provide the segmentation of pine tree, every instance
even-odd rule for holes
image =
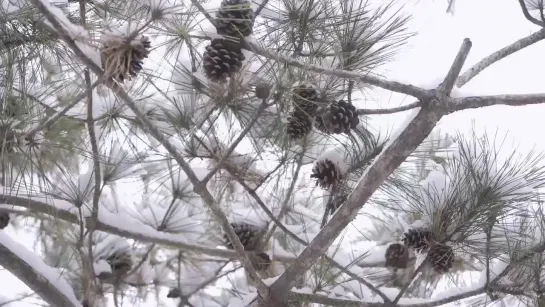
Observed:
[[[23,0],[0,2],[0,190],[0,264],[11,277],[23,282],[44,306],[176,306],[209,307],[345,305],[380,307],[426,307],[462,303],[474,306],[505,305],[543,306],[544,216],[541,189],[545,184],[544,154],[502,147],[500,161],[496,140],[485,134],[445,135],[435,128],[441,119],[461,110],[500,105],[520,106],[545,102],[545,94],[466,97],[454,92],[495,62],[545,38],[543,29],[489,56],[467,70],[461,70],[473,44],[466,38],[447,72],[435,90],[391,80],[387,67],[415,36],[408,11],[397,2],[289,0],[256,2],[231,0],[207,3],[196,0],[174,1],[67,0],[63,2]],[[367,104],[381,89],[414,97],[416,102],[393,108],[368,109]],[[375,117],[409,110],[408,121],[397,133],[388,133],[372,125]],[[543,1],[519,1],[525,18],[537,26],[545,26]],[[448,1],[448,11],[453,13],[454,1]],[[467,285],[469,275],[479,280]],[[353,227],[357,235],[342,232]]]

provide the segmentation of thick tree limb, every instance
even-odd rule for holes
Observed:
[[[403,93],[421,99],[426,99],[432,96],[431,91],[408,84],[404,84],[399,82],[386,80],[365,74],[349,71],[339,69],[327,68],[311,64],[302,63],[295,59],[275,52],[266,48],[255,42],[247,40],[243,44],[244,48],[257,54],[292,66],[322,74],[361,81],[369,84],[395,92]]]
[[[545,29],[542,29],[509,45],[493,53],[476,64],[474,65],[457,78],[456,86],[460,88],[468,82],[485,69],[498,61],[508,56],[541,40],[545,39]]]
[[[6,269],[29,287],[32,291],[36,292],[39,296],[51,306],[68,307],[81,307],[81,304],[66,296],[55,284],[51,283],[49,279],[36,270],[33,266],[22,259],[13,251],[9,248],[2,244],[0,244],[0,265]]]
[[[306,272],[315,261],[326,252],[328,248],[349,223],[355,218],[358,212],[382,183],[425,139],[446,112],[445,106],[440,104],[447,102],[434,98],[429,105],[424,105],[416,116],[399,135],[383,152],[367,170],[356,187],[347,200],[335,213],[331,219],[303,251],[294,262],[270,287],[270,296],[276,300],[284,300],[286,295],[294,285],[297,278]],[[471,47],[471,42],[466,38],[453,64],[440,88],[441,91],[451,88],[464,61]]]
[[[154,138],[158,140],[175,160],[186,174],[188,178],[194,187],[194,191],[202,198],[222,227],[232,244],[239,257],[242,264],[254,281],[258,290],[263,297],[268,296],[268,288],[260,278],[251,262],[245,253],[242,245],[229,221],[217,203],[204,184],[202,184],[190,166],[178,151],[154,125],[150,123],[141,111],[137,108],[135,103],[125,91],[116,83],[109,79],[105,84],[124,101],[127,106],[132,110],[142,123],[142,124]],[[100,78],[104,75],[102,68],[96,65],[79,47],[71,38],[67,31],[62,26],[41,0],[32,0],[32,2],[47,19],[80,60]]]
[[[358,115],[366,115],[381,114],[379,115],[386,114],[392,114],[409,110],[416,108],[421,106],[420,100],[406,105],[402,106],[393,108],[381,109],[358,109],[357,112]]]

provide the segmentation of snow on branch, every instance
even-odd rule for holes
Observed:
[[[49,304],[53,306],[74,307],[78,307],[82,306],[76,297],[72,289],[66,280],[62,277],[62,273],[47,265],[37,256],[29,251],[23,246],[12,240],[9,236],[4,233],[0,233],[0,264],[23,282]]]
[[[119,217],[102,210],[96,223],[97,230],[143,242],[147,242],[169,246],[179,249],[214,256],[229,258],[235,258],[236,254],[232,251],[203,246],[189,243],[178,235],[161,232],[136,220],[132,222],[127,219],[127,216],[123,216],[121,222]],[[30,211],[49,215],[72,223],[79,223],[79,218],[76,212],[76,207],[66,201],[56,199],[54,200],[37,195],[28,197],[7,195],[0,194],[0,203],[27,208]]]

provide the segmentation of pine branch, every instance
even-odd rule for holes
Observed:
[[[545,93],[538,94],[518,95],[509,95],[511,94],[503,95],[479,96],[449,99],[449,111],[454,112],[468,109],[472,109],[485,107],[498,105],[519,106],[537,104],[545,103]]]
[[[470,39],[465,39],[451,68],[439,89],[443,97],[436,97],[430,101],[429,105],[425,105],[399,136],[389,145],[367,170],[346,202],[338,209],[329,222],[316,236],[297,258],[293,264],[289,267],[285,271],[270,287],[271,296],[278,300],[287,294],[294,285],[297,278],[306,272],[319,257],[324,254],[332,243],[345,228],[356,216],[358,212],[367,202],[371,196],[388,176],[423,142],[441,118],[446,114],[444,96],[444,91],[448,91],[452,86],[471,47]]]
[[[268,297],[268,287],[263,283],[249,258],[245,253],[244,248],[229,221],[212,195],[206,187],[206,184],[201,183],[189,164],[185,160],[179,152],[153,124],[151,124],[144,114],[139,110],[135,103],[121,86],[110,79],[105,83],[116,95],[122,99],[125,103],[134,113],[151,135],[160,142],[167,151],[174,159],[185,173],[192,184],[194,192],[199,195],[210,209],[222,227],[240,258],[240,261],[253,279],[260,294],[264,297]],[[40,0],[32,0],[32,2],[44,15],[51,24],[80,60],[100,78],[104,75],[102,68],[96,65],[79,47],[55,17]]]
[[[409,110],[422,106],[420,101],[417,101],[403,106],[393,108],[381,109],[358,109],[357,112],[358,115],[371,115],[376,114],[374,115],[392,114]]]
[[[542,29],[509,45],[493,53],[476,64],[471,67],[460,76],[458,78],[456,85],[459,89],[480,73],[485,69],[495,63],[510,55],[544,39],[545,39],[545,29]]]
[[[431,91],[408,84],[404,84],[396,81],[390,81],[364,74],[356,72],[330,68],[325,68],[317,65],[300,63],[297,59],[289,57],[268,49],[255,42],[246,39],[243,43],[244,48],[257,54],[273,60],[306,70],[331,76],[335,76],[340,78],[353,79],[395,92],[402,93],[421,99],[429,99],[432,95]]]
[[[538,20],[531,15],[528,10],[525,3],[525,0],[519,0],[519,3],[524,16],[529,21],[541,27],[545,27],[545,23],[542,21]]]
[[[65,295],[65,293],[49,280],[48,277],[43,275],[34,268],[32,264],[22,259],[13,251],[11,249],[0,243],[0,265],[6,269],[29,287],[33,291],[39,295],[45,302],[52,306],[75,307],[81,307],[81,304],[78,304]],[[6,234],[0,234],[8,239]]]
[[[212,256],[233,259],[237,257],[235,252],[229,250],[219,249],[198,245],[188,243],[178,236],[158,231],[155,234],[144,228],[140,231],[132,227],[126,228],[121,225],[113,224],[109,221],[101,221],[100,217],[96,223],[96,230],[131,239],[138,241],[163,245],[189,252],[205,254]],[[4,204],[25,208],[30,212],[44,214],[65,221],[76,224],[80,223],[79,216],[69,210],[61,209],[61,206],[52,205],[46,202],[45,196],[34,195],[30,198],[23,197],[19,192],[19,196],[0,194],[0,202]],[[44,201],[36,200],[44,196]],[[63,204],[69,208],[71,204]]]

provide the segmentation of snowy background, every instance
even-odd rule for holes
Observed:
[[[420,0],[408,2],[404,9],[412,15],[411,30],[418,33],[400,53],[396,62],[387,66],[389,79],[396,79],[427,88],[437,85],[446,73],[464,38],[468,37],[472,40],[473,46],[463,71],[487,55],[537,30],[536,26],[527,21],[522,14],[516,0],[458,0],[455,9],[455,15],[445,14],[447,4],[445,0]],[[501,139],[506,132],[511,141],[506,143],[517,148],[522,152],[535,147],[539,150],[545,150],[545,139],[541,138],[543,124],[541,120],[545,115],[545,105],[535,105],[522,107],[490,107],[479,110],[469,110],[455,113],[444,118],[437,128],[443,132],[452,134],[473,129],[478,133],[486,131],[493,134],[497,132]],[[545,43],[541,42],[523,50],[491,66],[459,90],[466,95],[518,94],[543,92],[545,85],[542,78],[545,64],[539,60],[545,51]],[[7,299],[31,292],[22,283],[5,271],[0,271],[0,283],[1,287],[0,304],[4,295]],[[384,108],[393,107],[413,102],[403,95],[379,92],[376,100],[367,102],[365,108]],[[373,126],[384,131],[396,130],[396,126],[404,122],[408,112],[391,115],[374,115]],[[32,233],[26,233],[21,230],[16,232],[9,226],[0,237],[3,243],[11,239],[31,250],[35,250],[35,239]],[[124,195],[126,202],[131,203],[130,186]],[[348,234],[357,235],[360,230],[348,228]],[[33,304],[17,302],[11,306],[30,306]],[[140,306],[155,306],[155,302],[151,301]],[[365,221],[356,221],[355,225],[364,225]],[[216,1],[212,2],[206,7],[214,7]],[[349,244],[346,236],[344,243]]]

